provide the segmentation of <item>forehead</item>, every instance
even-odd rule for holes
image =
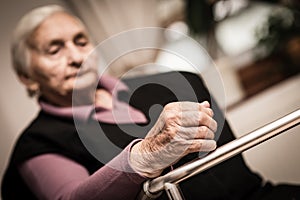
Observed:
[[[67,39],[81,32],[86,33],[86,30],[82,23],[76,18],[69,14],[63,12],[59,12],[53,14],[45,19],[38,27],[33,33],[32,38],[36,44],[37,41],[39,43],[46,43],[52,40],[57,39]]]

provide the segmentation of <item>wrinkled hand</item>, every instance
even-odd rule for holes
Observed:
[[[214,140],[214,133],[217,129],[217,124],[213,118],[213,112],[208,102],[206,101],[202,103],[186,102],[180,102],[170,103],[166,105],[154,126],[143,140],[132,147],[130,155],[130,163],[134,170],[147,177],[153,178],[160,175],[162,170],[175,163],[184,156],[190,153],[197,152],[206,152],[214,150],[216,147],[216,143]]]

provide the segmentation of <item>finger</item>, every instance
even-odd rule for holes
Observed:
[[[204,112],[210,116],[213,117],[214,114],[213,111],[210,107],[210,105],[208,101],[205,101],[201,103],[187,102],[186,101],[185,106],[190,106],[188,110],[187,108],[186,111],[197,111],[197,110],[201,112]]]
[[[164,111],[167,113],[171,113],[180,114],[187,111],[197,111],[204,112],[210,116],[213,117],[214,114],[212,109],[209,107],[210,105],[207,101],[200,103],[184,101],[185,102],[175,102],[167,104],[164,108]]]
[[[181,138],[188,140],[201,139],[214,139],[215,135],[213,131],[207,127],[205,126],[201,126],[199,127],[180,127],[178,134]]]
[[[211,117],[215,116],[214,115],[214,113],[212,109],[210,108],[204,108],[202,109],[201,110],[201,111],[206,113],[207,114]]]
[[[198,140],[191,140],[187,141],[188,145],[187,151],[188,153],[199,152],[207,152],[215,150],[217,146],[216,141],[214,140],[196,139]]]
[[[207,127],[214,132],[217,130],[217,122],[210,116],[205,113],[201,113],[199,116],[198,120],[199,126],[205,126]]]
[[[191,111],[185,111],[187,112],[182,112],[180,117],[179,118],[176,123],[180,126],[186,127],[201,126],[206,126],[212,130],[214,133],[217,129],[217,123],[212,117],[207,114],[203,112]]]
[[[200,103],[201,105],[207,108],[211,107],[210,106],[210,103],[208,101],[204,101]]]
[[[207,101],[205,101],[201,103],[200,104],[201,111],[205,112],[212,117],[214,116],[214,114],[213,110],[212,110],[209,102]]]
[[[210,118],[210,120],[206,126],[211,130],[214,132],[218,131],[217,130],[217,126],[218,128],[217,122],[212,118]]]

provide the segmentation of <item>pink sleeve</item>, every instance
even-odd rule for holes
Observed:
[[[83,166],[67,158],[57,154],[46,154],[35,157],[25,162],[20,166],[19,170],[26,183],[39,199],[47,199],[52,200],[59,199],[63,200],[68,199],[76,200],[109,199],[135,199],[135,197],[141,189],[141,184],[147,179],[135,173],[134,173],[128,162],[128,153],[131,146],[130,145],[116,157],[106,165],[90,176],[88,172]],[[108,166],[117,166],[122,169],[121,171]]]

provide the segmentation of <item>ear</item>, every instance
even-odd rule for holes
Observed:
[[[26,76],[22,75],[18,75],[18,77],[22,84],[24,84],[29,91],[35,92],[39,91],[39,83],[33,80]]]

